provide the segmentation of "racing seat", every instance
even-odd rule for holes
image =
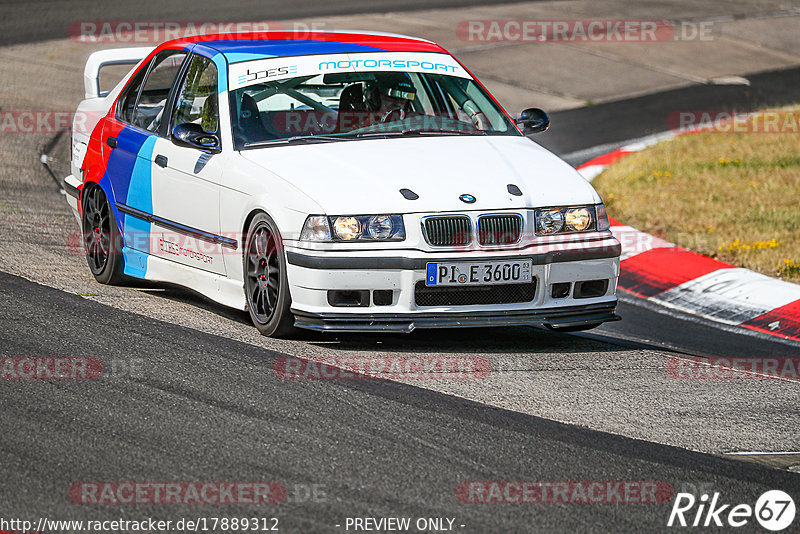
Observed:
[[[358,82],[349,85],[344,89],[340,95],[338,113],[338,132],[345,132],[360,128],[364,117],[366,117],[366,107],[364,99],[363,88],[362,83]]]
[[[270,137],[262,122],[256,102],[253,97],[245,93],[242,97],[241,100],[238,118],[238,129],[241,139],[237,139],[237,142],[252,142],[265,140]]]

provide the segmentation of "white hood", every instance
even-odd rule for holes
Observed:
[[[513,209],[562,205],[590,204],[599,202],[599,197],[591,186],[570,166],[551,153],[526,138],[513,136],[449,136],[406,138],[372,139],[262,148],[241,151],[243,157],[280,176],[311,196],[329,214],[361,214]],[[405,187],[420,196],[417,200],[406,200],[399,191]],[[523,193],[523,197],[509,194],[507,184],[515,184]],[[477,200],[472,204],[467,204],[458,199],[461,194],[472,194]]]

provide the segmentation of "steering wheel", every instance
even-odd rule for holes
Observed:
[[[394,122],[394,120],[399,120],[401,121],[405,119],[406,114],[404,109],[400,108],[401,109],[394,109],[387,112],[380,118],[379,123],[384,124],[390,122]],[[396,119],[391,118],[397,113],[400,118]]]

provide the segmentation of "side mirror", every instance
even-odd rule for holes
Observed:
[[[186,146],[214,153],[221,151],[219,138],[214,134],[210,134],[204,131],[200,125],[192,123],[184,123],[175,126],[172,132],[172,141],[176,144],[182,146]]]
[[[529,108],[522,111],[520,118],[515,120],[516,123],[520,128],[524,134],[529,134],[541,132],[547,130],[550,124],[549,118],[545,112],[538,108]]]

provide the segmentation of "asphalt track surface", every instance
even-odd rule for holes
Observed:
[[[557,532],[664,531],[670,505],[480,505],[459,503],[455,492],[459,483],[471,480],[661,480],[677,488],[700,480],[724,491],[727,503],[749,502],[768,489],[800,492],[798,475],[648,442],[635,440],[493,407],[403,383],[387,381],[293,381],[276,379],[271,366],[280,353],[133,314],[0,272],[0,356],[73,354],[98,357],[120,371],[98,381],[4,381],[0,414],[0,462],[3,466],[0,488],[0,511],[4,517],[91,519],[254,515],[253,507],[98,507],[73,505],[65,495],[75,481],[136,480],[278,481],[290,490],[287,502],[254,514],[279,517],[282,532],[337,532],[346,517],[452,517],[462,532]],[[662,131],[669,111],[677,109],[746,109],[790,102],[795,69],[751,77],[751,86],[699,86],[552,114],[553,128],[536,140],[561,155]],[[797,356],[798,346],[726,330],[684,315],[669,315],[624,295],[618,311],[625,319],[580,336],[613,346],[655,346],[683,353],[716,356]],[[50,38],[83,3],[46,3],[41,11],[21,2],[4,2],[3,44]],[[265,4],[271,18],[364,12],[366,2]],[[181,18],[183,11],[163,2],[146,2],[135,7],[142,19]],[[123,4],[94,7],[82,19],[120,19],[128,17]],[[229,14],[230,4],[200,2],[204,20]],[[149,361],[142,373],[123,372],[134,359]],[[304,488],[318,484],[325,496],[306,500]],[[456,341],[464,334],[445,331],[436,342]],[[399,9],[392,1],[371,10]],[[424,7],[470,4],[441,1]],[[403,2],[410,10],[423,2]]]
[[[677,112],[704,110],[744,112],[797,103],[799,98],[797,82],[800,78],[800,67],[764,72],[747,76],[749,85],[695,85],[592,106],[556,112],[551,115],[551,126],[546,132],[532,137],[535,141],[563,157],[576,167],[601,153],[614,149],[614,145],[649,135],[662,133],[675,126],[676,121],[670,119]]]
[[[0,356],[34,353],[56,357],[66,352],[98,357],[117,369],[106,378],[63,385],[57,381],[18,380],[4,384],[0,450],[4,482],[0,487],[3,516],[35,519],[45,511],[51,518],[94,519],[156,517],[163,520],[203,516],[254,516],[253,506],[136,506],[134,510],[113,506],[75,506],[65,498],[66,489],[77,481],[104,481],[123,473],[127,480],[276,481],[287,487],[288,501],[271,508],[260,508],[255,515],[279,518],[282,532],[337,532],[348,517],[455,517],[458,532],[474,533],[544,531],[583,532],[664,530],[671,504],[533,505],[463,504],[455,496],[459,483],[474,480],[641,480],[666,482],[675,488],[700,480],[724,489],[727,502],[749,502],[763,491],[778,487],[790,492],[800,491],[800,478],[794,474],[558,423],[390,381],[333,381],[279,380],[271,367],[281,354],[111,308],[7,274],[0,274],[0,299],[15,306],[0,308]],[[146,355],[148,367],[133,377],[126,362]],[[324,494],[306,501],[305,487],[324,487]]]

